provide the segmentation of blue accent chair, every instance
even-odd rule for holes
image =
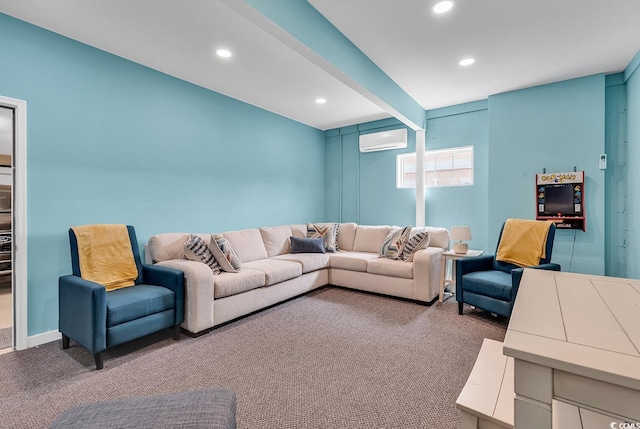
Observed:
[[[506,317],[510,317],[524,269],[516,265],[495,260],[495,255],[485,255],[477,257],[458,260],[456,274],[456,299],[458,303],[458,314],[463,315],[463,304],[466,303],[480,309]],[[550,263],[551,259],[556,226],[552,224],[548,233],[545,250],[545,258],[540,260],[539,265],[528,267],[530,268],[560,271],[560,264]],[[496,254],[504,228],[503,224],[496,249]]]
[[[138,272],[138,276],[133,286],[107,292],[104,286],[81,278],[76,237],[73,230],[69,230],[73,274],[59,277],[59,330],[62,335],[62,349],[67,349],[71,339],[89,350],[93,356],[98,370],[103,368],[103,351],[107,349],[167,328],[173,327],[173,339],[178,340],[180,336],[180,326],[184,319],[184,272],[164,267],[142,264],[135,232],[133,226],[127,226],[134,257]]]

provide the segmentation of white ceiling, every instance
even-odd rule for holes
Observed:
[[[437,16],[430,12],[431,0],[308,0],[317,9],[426,110],[487,98],[491,94],[587,75],[622,71],[640,48],[640,0],[456,0],[456,7],[447,16]],[[0,0],[0,12],[7,14],[179,78],[288,117],[323,130],[388,117],[388,113],[331,76],[218,0],[20,0]],[[235,54],[229,60],[221,59],[212,53],[219,47],[226,47]],[[462,68],[456,64],[464,56],[474,56],[477,60],[473,66]],[[313,101],[319,97],[327,98],[327,104],[318,105]]]

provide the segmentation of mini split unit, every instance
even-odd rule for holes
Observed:
[[[368,152],[406,148],[407,146],[407,131],[405,128],[399,129],[360,135],[359,138],[359,148],[360,152]]]

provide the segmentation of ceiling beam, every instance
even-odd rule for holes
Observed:
[[[316,65],[414,130],[424,129],[426,118],[426,110],[412,98],[307,1],[275,0],[222,0],[225,4]]]

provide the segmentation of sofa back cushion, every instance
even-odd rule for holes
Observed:
[[[148,240],[148,250],[151,257],[152,263],[160,262],[173,259],[184,259],[184,245],[192,234],[186,233],[164,233],[160,234],[154,235]],[[211,234],[200,233],[195,235],[201,238],[208,244],[211,238]]]
[[[293,224],[295,225],[290,225],[291,229],[291,235],[297,238],[307,238],[307,225],[305,224]]]
[[[353,251],[364,252],[369,252],[378,254],[389,232],[389,226],[379,226],[357,225],[356,230],[353,248]]]
[[[449,248],[450,241],[450,237],[449,232],[446,228],[438,227],[428,227],[424,227],[412,228],[412,235],[421,230],[428,230],[429,234],[430,241],[429,242],[428,247],[437,247],[445,249]]]
[[[229,240],[236,251],[242,263],[267,258],[267,252],[259,229],[255,228],[236,231],[224,232],[223,236]]]
[[[338,230],[338,236],[337,240],[339,249],[342,250],[353,251],[354,244],[357,225],[358,224],[350,222],[351,223],[340,223]]]
[[[290,238],[292,235],[292,230],[290,225],[282,225],[284,226],[268,227],[264,227],[258,228],[262,237],[267,254],[269,258],[279,255],[289,253],[290,251]]]

